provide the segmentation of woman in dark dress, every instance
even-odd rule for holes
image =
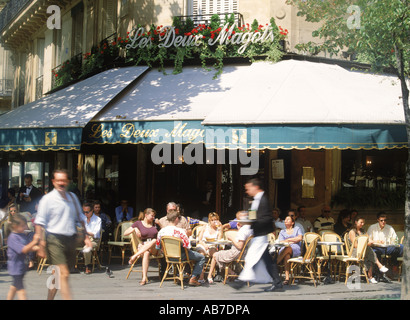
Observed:
[[[158,231],[156,227],[155,222],[156,211],[150,208],[144,209],[144,219],[136,221],[133,225],[124,232],[124,235],[128,235],[135,232],[142,242],[139,246],[139,248],[146,243],[152,242],[152,240],[156,239]],[[148,282],[148,278],[147,274],[149,265],[149,259],[150,255],[157,255],[157,250],[154,245],[152,248],[144,253],[142,259],[142,279],[139,285],[144,285]]]

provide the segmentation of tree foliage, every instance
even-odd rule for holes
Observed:
[[[402,54],[405,74],[409,76],[410,46],[410,0],[404,0],[287,0],[288,4],[298,7],[298,16],[304,16],[308,22],[316,22],[321,25],[311,35],[319,40],[296,45],[298,50],[313,54],[324,51],[334,55],[339,55],[343,52],[358,56],[360,62],[370,63],[375,70],[379,70],[384,67],[391,67],[398,71],[397,54]]]
[[[410,73],[410,0],[287,0],[287,3],[296,6],[299,10],[298,15],[305,17],[307,21],[319,23],[320,27],[313,32],[312,36],[318,38],[318,42],[310,42],[297,45],[298,49],[311,54],[316,54],[321,51],[325,51],[331,54],[339,55],[343,52],[351,55],[355,55],[359,62],[365,62],[371,64],[373,70],[380,71],[387,67],[391,68],[399,78],[401,86],[403,106],[408,142],[409,158],[406,169],[405,218],[405,240],[403,270],[402,299],[410,299],[410,250],[409,246],[410,234],[410,121],[409,98],[408,77]]]

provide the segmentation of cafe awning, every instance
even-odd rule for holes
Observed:
[[[84,132],[83,143],[88,144],[145,143],[204,143],[207,148],[303,149],[337,148],[342,149],[379,149],[408,147],[399,82],[396,77],[347,70],[337,65],[304,61],[286,60],[278,63],[256,62],[250,65],[226,66],[222,75],[213,80],[215,70],[207,71],[199,67],[185,67],[182,73],[174,75],[151,70],[128,88],[114,100],[88,124]]]
[[[82,142],[82,132],[87,123],[127,86],[147,71],[148,67],[128,67],[126,68],[118,68],[105,71],[53,93],[43,98],[12,110],[0,116],[0,151],[35,151],[58,150],[79,150]]]

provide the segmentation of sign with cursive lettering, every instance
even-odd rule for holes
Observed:
[[[237,32],[238,28],[235,24],[230,25],[228,23],[222,28],[218,28],[216,35],[208,38],[200,33],[195,34],[191,33],[180,35],[177,28],[173,26],[165,26],[156,31],[159,36],[159,42],[158,47],[163,48],[178,47],[199,46],[204,43],[206,43],[210,46],[219,44],[220,45],[239,45],[238,52],[241,55],[251,43],[262,43],[268,41],[274,42],[274,33],[271,25],[267,25],[264,30],[255,30],[253,31],[241,28],[241,32]],[[131,31],[129,38],[130,43],[126,44],[126,49],[142,48],[153,45],[153,38],[146,36],[147,34],[144,27],[136,27]]]

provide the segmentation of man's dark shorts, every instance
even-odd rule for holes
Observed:
[[[68,236],[48,233],[46,238],[47,258],[49,264],[54,265],[67,265],[70,271],[74,267],[75,263],[76,245],[76,233],[72,236]]]

